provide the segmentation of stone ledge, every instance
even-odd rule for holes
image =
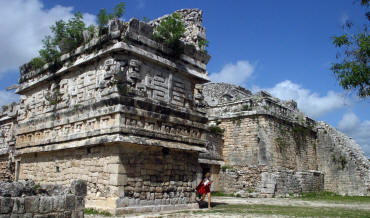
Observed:
[[[144,137],[130,136],[119,134],[110,135],[94,137],[77,141],[72,142],[65,142],[57,144],[51,144],[43,146],[27,147],[15,150],[15,154],[16,156],[28,153],[43,152],[53,151],[57,150],[75,148],[92,146],[101,144],[110,143],[124,143],[137,144],[151,146],[158,146],[165,147],[173,149],[186,150],[200,152],[206,152],[206,148],[198,146],[193,146],[182,143],[177,142],[160,140],[152,139]]]

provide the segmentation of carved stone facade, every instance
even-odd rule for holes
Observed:
[[[48,64],[36,71],[32,71],[28,64],[21,67],[21,75],[19,87],[16,92],[21,95],[15,116],[8,116],[5,112],[0,124],[3,133],[0,145],[4,155],[9,155],[10,145],[15,152],[14,161],[9,161],[8,156],[0,160],[0,167],[5,160],[16,165],[15,172],[9,174],[21,180],[30,179],[42,183],[67,184],[74,179],[85,179],[88,183],[87,206],[107,210],[117,214],[146,210],[192,208],[196,206],[194,189],[199,181],[201,170],[198,160],[199,153],[206,151],[206,139],[209,132],[205,111],[196,104],[195,89],[197,85],[208,81],[206,65],[210,57],[192,42],[182,42],[182,55],[174,57],[171,49],[152,40],[153,25],[135,19],[125,22],[116,19],[110,21],[105,35],[97,36],[72,52],[63,55],[57,64]],[[196,21],[201,27],[201,12],[197,10],[178,12],[183,15],[188,30]],[[190,21],[187,16],[199,17]],[[197,35],[193,30],[187,34]]]
[[[254,94],[244,88],[224,83],[209,83],[206,68],[210,56],[197,46],[199,41],[205,39],[205,30],[202,26],[202,11],[190,9],[178,10],[186,26],[186,32],[180,44],[182,54],[174,56],[174,50],[153,40],[153,30],[162,18],[147,23],[134,19],[124,22],[117,19],[111,20],[103,35],[97,36],[72,52],[62,56],[57,64],[47,64],[34,72],[27,63],[21,67],[21,75],[17,92],[20,96],[20,102],[5,109],[0,115],[0,179],[31,179],[39,183],[68,184],[75,179],[87,180],[88,191],[85,206],[110,211],[115,214],[196,207],[194,189],[205,172],[210,171],[213,175],[213,189],[248,196],[284,196],[309,191],[329,190],[347,194],[369,195],[369,164],[358,148],[333,129],[318,123],[301,113],[295,101],[281,101],[264,91]],[[333,154],[337,157],[346,156],[348,164],[339,169],[339,163],[334,164],[324,158]],[[323,135],[323,128],[331,133],[327,136]]]

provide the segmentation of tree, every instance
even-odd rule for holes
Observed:
[[[108,23],[110,19],[117,18],[121,18],[125,11],[125,4],[126,3],[122,2],[118,4],[114,7],[114,12],[108,14],[106,9],[104,8],[99,11],[98,17],[98,21],[100,29],[107,26]]]
[[[355,29],[353,23],[347,22],[343,27],[344,31],[344,35],[333,37],[333,44],[340,50],[337,56],[338,61],[340,62],[332,64],[331,69],[334,73],[339,81],[339,83],[344,89],[356,91],[358,96],[362,98],[370,97],[370,72],[369,68],[370,46],[370,38],[368,28],[366,23],[361,29]],[[361,0],[361,5],[367,8],[369,7],[370,0]],[[370,12],[366,12],[366,22],[370,22]]]
[[[158,42],[163,42],[169,46],[174,47],[178,46],[179,41],[182,36],[184,35],[185,31],[185,27],[181,19],[181,16],[177,13],[173,13],[173,14],[163,19],[155,29],[153,35],[155,40],[160,41]]]

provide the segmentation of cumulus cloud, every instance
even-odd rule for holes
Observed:
[[[241,61],[237,61],[234,65],[234,63],[230,63],[225,65],[220,72],[213,73],[209,76],[212,82],[223,82],[230,83],[238,85],[244,85],[246,81],[253,73],[255,69],[255,66],[248,61],[242,60]]]
[[[333,91],[328,91],[326,95],[320,95],[308,89],[303,88],[302,86],[294,83],[288,80],[276,84],[273,88],[265,89],[268,91],[274,96],[281,99],[286,100],[294,99],[298,103],[298,107],[304,112],[310,116],[316,118],[334,110],[344,107],[346,103],[345,97],[340,94]]]
[[[14,70],[32,58],[38,55],[38,51],[42,46],[42,40],[44,36],[50,34],[50,26],[60,19],[67,20],[74,16],[73,7],[66,7],[58,5],[50,9],[45,9],[41,1],[39,0],[14,0],[10,1],[4,0],[0,0],[0,13],[4,19],[0,19],[0,75],[9,70]],[[84,14],[84,20],[88,25],[96,23],[96,16],[86,13]]]
[[[19,96],[13,93],[5,91],[0,90],[0,106],[9,104],[13,102],[17,102],[19,98]]]
[[[361,146],[369,158],[370,156],[370,120],[366,120],[362,121],[352,112],[346,112],[341,119],[338,124],[338,129],[354,139]]]

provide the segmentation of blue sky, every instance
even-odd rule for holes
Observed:
[[[261,89],[266,89],[276,96],[283,99],[295,99],[302,110],[315,119],[325,121],[351,136],[362,146],[366,153],[370,157],[370,100],[359,100],[350,93],[344,91],[339,87],[333,74],[330,70],[330,64],[334,62],[337,50],[331,43],[331,37],[342,33],[341,26],[348,19],[356,23],[364,22],[365,9],[353,0],[312,0],[308,1],[286,0],[279,1],[273,0],[257,1],[248,0],[230,1],[208,0],[188,0],[184,1],[164,0],[126,0],[127,9],[124,19],[147,17],[153,19],[182,8],[199,8],[203,10],[203,23],[207,30],[207,36],[210,42],[209,52],[212,58],[208,65],[208,70],[213,81],[223,81],[236,83],[254,91]],[[3,91],[6,87],[16,83],[19,75],[18,66],[37,54],[41,40],[49,31],[47,27],[59,19],[67,19],[75,12],[80,11],[85,14],[86,23],[96,23],[96,15],[101,8],[111,9],[120,1],[66,0],[0,0],[0,11],[5,19],[0,20],[0,98],[0,104],[8,103],[16,98],[13,94]]]

